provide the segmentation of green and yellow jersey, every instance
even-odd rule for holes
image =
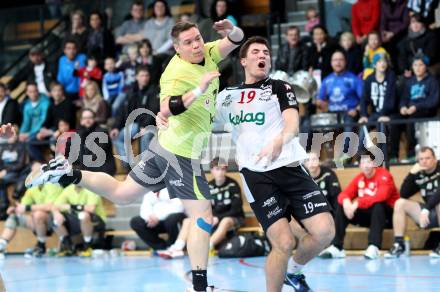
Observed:
[[[183,113],[169,118],[169,127],[165,130],[159,130],[159,142],[162,147],[175,154],[188,158],[198,159],[207,143],[211,131],[215,113],[215,103],[219,85],[219,79],[215,78],[211,83],[205,93],[196,99],[187,110]],[[206,43],[204,47],[204,64],[192,64],[182,59],[176,54],[171,60],[161,77],[160,82],[161,91],[160,96],[161,101],[170,96],[176,96],[183,95],[188,92],[199,86],[202,76],[209,72],[218,71],[218,64],[222,58],[219,49],[219,44],[220,40]]]
[[[21,200],[21,204],[26,205],[46,204],[50,203],[54,203],[63,190],[61,186],[57,184],[46,183],[45,185],[33,187],[27,190]]]

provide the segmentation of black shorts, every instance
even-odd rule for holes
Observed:
[[[62,213],[64,217],[66,220],[65,222],[65,226],[68,231],[69,235],[74,235],[81,234],[81,225],[80,220],[78,217],[78,213],[74,212],[67,213],[66,211],[66,213]],[[94,232],[104,232],[105,230],[105,223],[102,219],[102,218],[95,214],[90,214],[92,223],[94,228],[93,229]]]
[[[132,179],[142,186],[156,192],[166,187],[171,198],[176,198],[194,200],[211,200],[210,190],[203,171],[200,160],[183,157],[172,153],[163,148],[157,142],[155,138],[150,145],[150,150],[132,170],[129,174]]]
[[[302,165],[292,167],[283,167],[265,172],[255,172],[245,168],[240,171],[242,177],[244,190],[251,207],[260,223],[265,231],[274,223],[282,218],[286,218],[290,221],[291,216],[299,221],[323,212],[330,212],[331,208],[325,196]]]
[[[430,222],[426,228],[434,228],[439,227],[438,217],[435,208],[433,209],[431,209],[429,215],[429,220]],[[424,204],[420,203],[421,210],[422,209],[424,208]]]

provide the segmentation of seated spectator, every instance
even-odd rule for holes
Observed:
[[[339,44],[347,59],[347,70],[357,75],[363,70],[362,59],[362,52],[359,45],[355,41],[354,35],[350,32],[345,32],[341,34]]]
[[[318,153],[311,151],[313,152],[309,152],[307,161],[306,161],[305,165],[311,176],[326,197],[331,206],[333,211],[332,214],[336,211],[338,203],[337,200],[338,195],[341,193],[341,189],[339,181],[337,176],[334,171],[330,168],[320,165],[320,162]]]
[[[226,19],[230,20],[233,24],[235,26],[239,25],[236,19],[231,13],[230,3],[227,2],[229,1],[223,0],[217,0],[212,2],[211,9],[211,19],[215,22],[225,19]]]
[[[104,69],[107,71],[104,75],[102,88],[104,100],[108,103],[109,107],[112,108],[113,103],[118,95],[123,93],[124,85],[124,73],[116,70],[115,60],[110,57],[105,59]]]
[[[87,52],[86,48],[87,46],[88,32],[86,26],[86,18],[82,10],[76,10],[71,14],[70,21],[70,29],[66,32],[65,40],[74,40],[77,45],[77,49],[79,53],[86,54]]]
[[[437,114],[437,110],[439,105],[439,85],[437,79],[428,72],[427,67],[429,62],[426,56],[418,55],[414,57],[412,68],[413,68],[414,76],[409,79],[406,79],[400,101],[400,113],[403,118],[426,118],[433,117]],[[415,133],[414,123],[407,123],[406,131],[408,146],[408,158],[411,162],[415,160],[415,147],[417,143]]]
[[[381,42],[380,35],[378,32],[374,31],[368,34],[367,39],[367,43],[365,47],[363,59],[363,66],[364,70],[363,75],[363,79],[366,79],[372,72],[373,74],[374,68],[373,59],[376,54],[385,54],[389,59],[389,56],[385,49],[381,46]]]
[[[396,117],[398,110],[396,94],[396,78],[394,73],[390,68],[390,62],[388,56],[385,54],[376,54],[373,59],[373,62],[375,70],[365,81],[363,87],[363,92],[360,103],[360,116],[359,123],[374,122],[389,122],[391,118]],[[395,143],[395,141],[399,141],[400,137],[394,137],[392,132],[391,135],[388,135],[390,148],[390,157],[393,162],[397,160],[398,154],[398,147],[399,143]],[[364,141],[363,131],[360,131],[360,144]],[[371,113],[367,110],[371,108]]]
[[[51,209],[55,201],[62,191],[62,188],[58,185],[48,183],[42,186],[39,186],[28,189],[20,202],[15,206],[8,207],[8,217],[5,223],[4,228],[0,237],[0,257],[4,258],[8,243],[14,238],[18,227],[30,228],[37,237],[37,243],[34,249],[24,256],[31,256],[40,257],[44,255],[46,251],[46,242],[47,236],[51,235],[52,231],[52,224]],[[32,167],[34,169],[41,167],[40,163],[34,163]]]
[[[79,96],[81,99],[84,97],[85,89],[87,85],[90,81],[94,81],[99,83],[100,85],[102,78],[102,70],[99,68],[97,60],[94,56],[89,56],[87,60],[87,65],[88,66],[77,69],[75,69],[74,74],[76,76],[80,77]]]
[[[75,69],[83,68],[86,64],[86,56],[83,54],[77,54],[77,45],[75,41],[69,39],[65,41],[64,48],[64,56],[60,57],[58,64],[58,71],[57,78],[58,82],[62,84],[66,97],[72,101],[78,100],[79,86],[80,81],[79,77],[75,76],[74,73]]]
[[[352,31],[356,38],[356,42],[360,45],[364,44],[366,40],[369,33],[376,30],[377,31],[379,27],[381,9],[380,8],[380,0],[358,0],[352,7]]]
[[[37,135],[41,129],[42,129],[47,116],[50,104],[50,101],[48,97],[44,95],[40,95],[38,92],[37,85],[34,83],[29,83],[26,88],[26,95],[28,99],[24,104],[23,115],[23,122],[20,128],[19,140],[22,142],[33,142],[37,140]],[[29,155],[32,160],[40,161],[44,161],[44,157],[42,155],[40,151],[32,151],[35,149],[33,147],[29,147]]]
[[[151,43],[148,39],[144,39],[139,43],[138,48],[138,52],[139,56],[137,61],[138,65],[143,66],[147,66],[149,69],[151,77],[151,83],[158,86],[159,82],[160,76],[163,70],[163,64],[168,55],[161,54],[163,55],[152,55],[152,48]]]
[[[306,16],[307,22],[305,25],[305,31],[309,33],[310,33],[315,26],[320,24],[320,21],[319,14],[315,7],[308,7],[306,11]]]
[[[312,38],[312,42],[307,44],[308,45],[307,60],[307,68],[321,71],[321,81],[330,74],[332,70],[331,65],[331,57],[334,52],[336,48],[328,37],[326,28],[321,25],[317,25],[312,29],[311,34]]]
[[[400,73],[404,73],[407,78],[411,77],[411,73],[412,61],[416,54],[422,54],[427,56],[431,65],[436,65],[439,61],[437,50],[437,43],[435,33],[425,26],[421,19],[420,15],[416,14],[410,17],[410,23],[407,36],[403,40],[398,49],[399,53],[398,62]]]
[[[110,175],[114,175],[116,170],[115,162],[113,154],[112,143],[107,131],[98,125],[96,121],[96,115],[94,111],[90,109],[83,109],[81,113],[80,127],[78,128],[77,133],[81,139],[79,143],[73,139],[67,146],[66,152],[70,155],[74,155],[78,153],[70,153],[71,147],[79,145],[79,152],[78,158],[75,163],[79,164],[81,169],[98,172],[104,172]],[[104,151],[104,157],[97,154],[102,154]],[[93,136],[88,136],[92,134],[93,132]],[[90,143],[86,143],[87,140]]]
[[[153,14],[151,18],[146,21],[143,29],[140,33],[128,35],[126,37],[127,42],[138,42],[144,39],[148,39],[152,42],[153,54],[160,54],[165,53],[170,54],[172,49],[171,30],[175,23],[171,15],[170,10],[168,4],[165,0],[157,0],[152,3],[153,10]]]
[[[410,217],[421,229],[439,227],[440,217],[440,164],[436,158],[433,149],[429,147],[422,147],[418,154],[418,161],[411,169],[409,173],[404,180],[401,187],[401,198],[397,200],[395,204],[393,218],[394,244],[388,253],[385,254],[385,258],[395,258],[400,256],[404,251],[404,237],[406,226],[406,217]],[[429,256],[435,258],[440,258],[440,243]],[[420,191],[423,203],[411,199],[411,197]]]
[[[334,71],[322,81],[320,92],[317,98],[317,106],[323,110],[324,110],[327,104],[328,112],[337,113],[341,122],[344,123],[355,123],[358,119],[358,108],[362,92],[362,80],[352,73],[346,70],[346,61],[345,56],[340,50],[333,53],[331,60],[331,65]],[[351,126],[344,127],[345,140],[343,153],[347,153],[349,146],[349,140],[347,135],[353,131]]]
[[[124,138],[125,127],[129,126],[132,139],[137,133],[141,132],[142,136],[140,140],[140,149],[142,154],[147,149],[153,137],[153,133],[149,132],[145,133],[145,127],[156,124],[152,116],[144,114],[135,118],[134,124],[127,124],[127,119],[132,111],[139,109],[147,109],[156,114],[160,108],[160,104],[158,96],[158,88],[150,83],[150,75],[147,67],[139,67],[136,77],[137,81],[129,90],[126,95],[126,98],[118,111],[113,129],[110,132],[110,137],[112,138],[118,153],[123,158],[123,165],[127,170],[134,161],[130,154],[127,158],[127,155],[124,142],[125,136]]]
[[[380,255],[379,250],[382,243],[382,234],[384,229],[391,224],[394,203],[399,198],[399,194],[395,185],[392,175],[384,168],[375,165],[374,158],[370,153],[361,155],[360,162],[360,167],[361,171],[338,196],[338,205],[336,210],[335,219],[336,235],[331,246],[322,252],[319,256],[327,258],[345,258],[345,252],[343,249],[343,245],[346,229],[349,224],[358,224],[365,227],[369,227],[368,243],[368,247],[364,254],[365,259],[377,259]]]
[[[15,74],[13,78],[8,82],[8,86],[11,91],[18,87],[21,82],[25,81],[28,83],[36,83],[38,87],[38,92],[45,95],[49,95],[50,85],[55,79],[54,68],[45,60],[43,52],[41,48],[36,46],[36,47],[31,48],[28,55],[30,62],[24,69]]]
[[[52,209],[55,231],[60,239],[60,245],[59,256],[67,256],[75,254],[71,238],[72,236],[82,234],[84,242],[83,246],[80,250],[80,256],[89,257],[92,255],[92,246],[94,233],[103,233],[105,230],[106,215],[101,198],[96,194],[88,190],[77,185],[70,185],[64,189],[55,201]]]
[[[128,47],[127,51],[128,61],[124,56],[120,58],[120,59],[116,64],[117,69],[124,73],[124,88],[127,89],[133,84],[135,83],[136,79],[136,69],[138,65],[138,49],[136,45],[132,45]]]
[[[102,15],[96,11],[92,11],[89,17],[89,22],[90,28],[88,32],[88,36],[86,46],[87,56],[94,56],[99,64],[102,65],[106,57],[114,57],[115,53],[115,46],[114,37],[112,33],[105,27]]]
[[[299,28],[296,26],[288,26],[285,37],[287,42],[281,46],[281,47],[278,51],[278,53],[275,64],[275,70],[280,70],[285,72],[291,76],[296,72],[300,70],[307,70],[307,49],[301,41],[300,32]]]
[[[9,123],[13,125],[20,126],[21,122],[21,115],[19,106],[16,100],[11,98],[7,93],[7,88],[5,84],[0,82],[0,119],[1,125],[5,125]]]
[[[56,131],[53,134],[50,139],[50,144],[52,152],[54,152],[54,157],[56,157],[60,154],[64,156],[68,156],[68,153],[66,153],[66,146],[69,140],[75,132],[70,125],[68,121],[61,119],[58,122],[58,126]]]
[[[8,139],[6,143],[0,143],[0,220],[6,219],[6,212],[9,205],[9,200],[7,194],[7,186],[18,181],[20,178],[21,173],[26,166],[27,156],[27,152],[24,143],[18,142],[18,136],[14,135]]]
[[[108,116],[108,110],[107,105],[101,95],[98,84],[94,81],[89,81],[85,88],[85,93],[84,98],[81,103],[81,109],[88,109],[92,110],[95,114],[95,120],[97,124],[102,125],[106,125]]]
[[[156,193],[152,192],[145,194],[142,203],[140,210],[140,215],[130,219],[130,226],[145,243],[154,250],[162,250],[168,248],[177,238],[179,231],[179,226],[185,217],[183,205],[181,201],[176,198],[170,199],[167,189],[165,188]],[[166,241],[158,236],[163,233],[167,233],[168,237]]]
[[[132,3],[130,13],[132,19],[125,20],[120,27],[117,28],[115,33],[116,37],[116,44],[123,45],[122,53],[126,53],[129,46],[136,43],[126,38],[126,36],[140,33],[143,29],[145,24],[144,15],[144,5],[142,1],[136,1]]]

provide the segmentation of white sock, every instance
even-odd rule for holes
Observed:
[[[0,250],[5,250],[7,246],[8,243],[5,239],[1,238],[0,239]]]
[[[289,261],[288,262],[287,273],[292,274],[297,274],[301,273],[301,271],[304,266],[304,265],[299,264],[294,261],[293,257],[290,257]]]
[[[46,237],[37,237],[38,242],[43,243],[47,242],[46,241]]]
[[[184,240],[178,239],[177,239],[173,245],[174,248],[178,250],[183,250],[185,248],[186,242]]]
[[[209,248],[212,249],[214,249],[214,246],[212,242],[209,243]]]
[[[92,240],[92,236],[83,236],[83,238],[86,243],[90,243]]]

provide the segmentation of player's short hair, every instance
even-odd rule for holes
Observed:
[[[434,150],[431,147],[427,146],[424,146],[420,148],[419,153],[427,152],[427,151],[431,152],[432,155],[435,159],[436,157]]]
[[[225,159],[224,161],[224,159],[219,157],[215,157],[210,163],[210,169],[214,169],[213,168],[218,166],[225,165],[226,167],[227,163]]]
[[[268,48],[270,55],[272,54],[271,49],[271,48],[267,39],[263,37],[259,36],[254,36],[250,38],[241,46],[239,53],[239,55],[240,59],[246,57],[248,50],[250,46],[251,45],[255,43],[262,44],[266,46]]]
[[[190,22],[177,22],[173,27],[171,31],[171,35],[173,43],[177,43],[178,42],[178,38],[181,33],[195,27],[196,28],[198,28],[197,24]]]

